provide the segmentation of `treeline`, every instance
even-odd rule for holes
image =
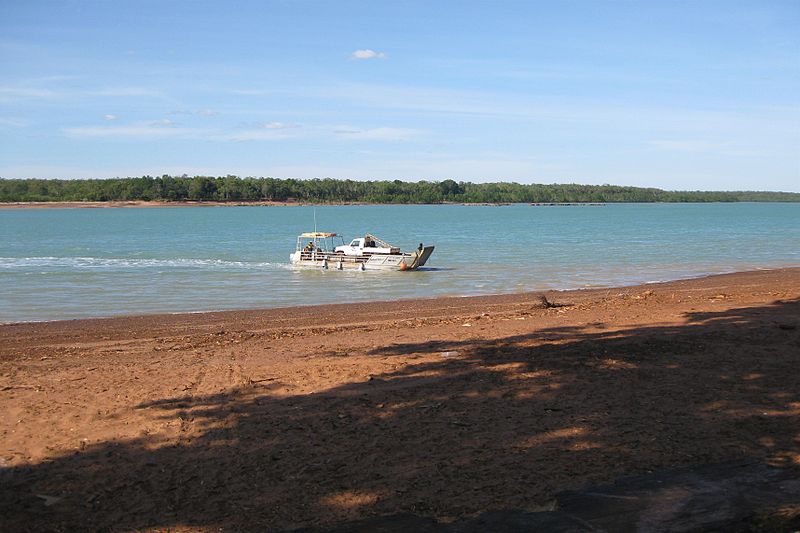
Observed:
[[[800,193],[744,191],[724,192],[702,191],[667,191],[659,189],[602,185],[487,183],[456,182],[452,180],[407,182],[401,181],[364,181],[321,179],[298,180],[294,179],[187,176],[164,176],[158,177],[66,180],[50,179],[0,179],[0,202],[103,201],[206,201],[239,202],[264,201],[318,203],[378,203],[431,204],[448,202],[463,203],[565,203],[598,202],[675,202],[800,201]]]

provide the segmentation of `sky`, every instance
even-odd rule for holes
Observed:
[[[182,1],[178,0],[76,1],[0,0],[0,178],[92,178],[171,174],[370,179],[496,181],[635,185],[673,190],[800,190],[800,0],[522,1],[305,1]]]

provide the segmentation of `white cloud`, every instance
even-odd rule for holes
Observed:
[[[208,117],[218,115],[218,112],[214,110],[208,109],[204,109],[197,112],[200,115]]]
[[[350,57],[357,60],[370,59],[384,59],[388,56],[383,52],[377,52],[371,49],[359,49],[351,53]]]
[[[103,116],[104,120],[109,121],[117,120],[118,117],[115,115],[111,114],[107,114]]]

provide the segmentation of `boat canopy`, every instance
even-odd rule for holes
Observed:
[[[323,238],[325,238],[334,237],[338,235],[336,233],[318,232],[307,232],[300,234],[300,237]]]

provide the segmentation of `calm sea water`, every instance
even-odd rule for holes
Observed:
[[[425,269],[415,272],[349,272],[296,270],[287,263],[298,233],[313,230],[314,207],[238,207],[0,210],[0,322],[64,319],[128,314],[272,307],[452,295],[466,295],[633,284],[749,269],[800,266],[800,204],[739,204],[626,204],[597,207],[469,206],[325,206],[315,208],[319,231],[337,231],[348,239],[370,232],[405,249],[414,249],[420,242],[436,244],[436,250]]]

